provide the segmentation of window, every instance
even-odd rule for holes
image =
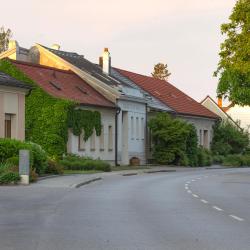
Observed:
[[[139,129],[139,119],[140,118],[136,117],[136,139],[138,140],[140,136]]]
[[[109,151],[112,151],[113,149],[113,129],[111,125],[108,127],[108,147]]]
[[[95,147],[96,135],[95,130],[94,130],[90,138],[90,147],[91,151],[95,151]]]
[[[209,148],[208,132],[208,130],[204,130],[204,134],[203,139],[204,137],[203,141],[204,145],[202,145],[206,148]]]
[[[84,136],[84,131],[82,131],[82,132],[79,136],[79,146],[78,147],[79,151],[85,151],[86,141],[85,143]]]
[[[141,139],[144,140],[145,132],[144,122],[144,118],[141,118]]]
[[[199,145],[203,145],[202,140],[202,130],[200,128],[199,133]]]
[[[134,119],[135,118],[131,117],[131,139],[134,139]]]
[[[11,114],[5,114],[5,138],[11,138]]]
[[[99,138],[100,139],[99,148],[100,146],[100,151],[104,151],[104,127],[102,124],[101,130],[101,134]]]

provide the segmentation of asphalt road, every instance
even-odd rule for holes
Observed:
[[[250,250],[250,169],[231,169],[229,170],[205,170],[170,173],[146,174],[134,176],[125,176],[114,175],[108,176],[102,180],[77,189],[34,185],[27,187],[0,187],[0,250],[83,250],[101,249],[114,250],[202,250]]]

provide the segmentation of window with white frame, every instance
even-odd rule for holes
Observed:
[[[104,151],[104,146],[105,148],[104,143],[104,127],[102,124],[101,131],[101,135],[99,137],[99,141],[100,139],[99,143],[100,151]]]
[[[131,139],[134,139],[134,118],[135,117],[131,116]]]
[[[144,140],[145,133],[145,129],[144,118],[141,118],[141,139]]]
[[[85,151],[86,143],[84,139],[84,131],[81,131],[83,132],[79,135],[78,150],[81,151]]]
[[[139,140],[140,134],[139,129],[140,131],[139,126],[139,119],[140,118],[136,117],[136,139]]]
[[[112,151],[113,149],[113,129],[112,125],[109,125],[108,130],[108,147],[109,151]]]
[[[90,149],[91,151],[95,151],[95,146],[96,138],[96,134],[95,130],[94,130],[90,138]]]

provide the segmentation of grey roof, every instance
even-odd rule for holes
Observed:
[[[111,71],[111,75],[117,79],[118,79],[126,83],[132,87],[139,89],[143,94],[145,99],[146,99],[147,105],[152,108],[159,110],[162,110],[170,112],[174,112],[174,110],[169,107],[165,104],[160,101],[150,94],[142,89],[132,81],[128,78],[119,73],[115,68],[112,68]]]
[[[105,74],[103,72],[100,66],[91,62],[85,58],[84,57],[83,55],[80,55],[74,52],[68,52],[60,50],[56,50],[42,45],[39,46],[41,46],[68,62],[93,76],[106,84],[111,86],[126,85],[126,83],[124,83]]]
[[[8,86],[13,87],[28,89],[28,90],[33,88],[29,85],[18,80],[17,80],[14,78],[0,71],[0,85]]]

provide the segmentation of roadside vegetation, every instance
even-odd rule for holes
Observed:
[[[60,159],[51,159],[48,155],[42,148],[40,145],[30,142],[23,142],[18,140],[10,139],[4,139],[0,138],[0,184],[16,184],[20,180],[19,171],[19,150],[26,149],[30,151],[30,181],[32,182],[36,181],[39,176],[49,175],[53,174],[54,175],[62,174],[79,173],[86,174],[98,172],[107,172],[111,171],[111,167],[109,163],[99,160],[94,160],[90,158],[81,157],[74,155],[68,155]]]
[[[227,122],[217,122],[214,126],[214,136],[211,145],[211,150],[198,146],[198,140],[196,130],[193,125],[179,119],[173,118],[169,115],[164,113],[160,113],[154,118],[150,120],[149,125],[152,134],[154,147],[153,148],[153,157],[158,164],[168,165],[197,166],[209,166],[213,164],[221,164],[225,166],[250,166],[249,134],[243,130]]]

